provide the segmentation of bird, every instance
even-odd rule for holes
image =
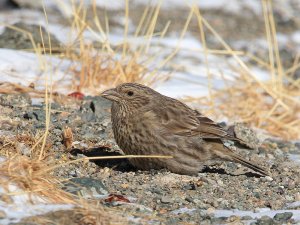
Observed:
[[[243,142],[232,134],[209,118],[205,116],[198,111],[191,108],[184,103],[173,98],[163,95],[147,86],[136,83],[122,83],[116,87],[107,90],[101,93],[102,97],[112,101],[111,110],[111,120],[114,137],[118,145],[126,155],[159,155],[172,156],[172,158],[130,158],[129,161],[135,167],[141,170],[162,169],[166,169],[173,173],[189,175],[197,175],[210,161],[221,160],[235,162],[239,163],[251,169],[262,176],[268,176],[267,170],[253,162],[248,161],[242,156],[224,145],[223,141],[227,140]]]

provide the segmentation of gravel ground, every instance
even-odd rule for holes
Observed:
[[[97,198],[109,209],[116,209],[128,218],[131,224],[274,224],[300,223],[300,146],[300,142],[287,142],[272,137],[264,140],[256,150],[241,150],[240,152],[245,158],[257,161],[260,165],[270,168],[271,177],[261,177],[239,164],[223,162],[218,162],[207,167],[196,176],[177,175],[164,170],[158,171],[140,171],[131,166],[126,159],[99,160],[86,163],[66,164],[55,170],[54,174],[61,178],[70,178],[72,182],[66,182],[63,189],[76,194],[79,190],[82,196]],[[46,146],[48,159],[60,164],[87,156],[122,155],[113,138],[110,119],[110,103],[99,97],[85,97],[83,101],[67,100],[64,105],[53,102],[49,133]],[[45,130],[45,105],[32,105],[30,97],[25,95],[0,95],[0,156],[18,153],[32,158],[38,153],[30,148]],[[264,59],[268,57],[268,50],[262,42],[265,38],[265,29],[262,15],[258,15],[246,7],[239,13],[232,13],[222,9],[200,11],[208,21],[235,50],[242,50]],[[285,35],[291,35],[299,29],[299,7],[296,3],[287,9],[274,1],[274,9],[277,31]],[[170,26],[168,35],[178,35],[185,23],[189,9],[161,9],[155,32],[161,31],[169,20],[173,21]],[[284,39],[281,35],[279,49],[283,65],[287,68],[293,65],[299,44],[290,36]],[[0,47],[16,49],[27,49],[31,41],[17,32],[7,30],[0,35]],[[68,224],[83,224],[73,219],[75,211],[69,210],[39,216],[58,224],[61,218]],[[250,146],[255,147],[262,135],[248,130],[243,126],[237,125],[234,130],[243,138],[248,141]],[[117,31],[124,26],[122,21],[124,10],[108,10],[108,15],[112,18],[109,22],[111,31]],[[137,26],[145,6],[131,4],[129,16],[133,25]],[[63,130],[66,126],[70,127],[74,136],[72,150],[65,148],[62,137]],[[207,46],[213,49],[224,49],[210,32],[206,32]],[[190,25],[189,34],[199,39],[198,21],[193,17]],[[35,41],[39,42],[40,31],[36,27],[29,24],[27,29],[32,31]],[[32,217],[17,224],[39,224]],[[299,69],[294,72],[293,78],[299,79]],[[104,8],[98,7],[99,15],[104,15]],[[0,210],[0,224],[5,215]],[[257,65],[249,58],[244,61]],[[66,24],[66,20],[61,18],[61,24]],[[195,63],[201,63],[197,57]],[[82,186],[73,186],[74,182]],[[57,40],[56,46],[61,45]],[[49,16],[50,22],[53,17]]]
[[[300,206],[296,204],[289,207],[290,203],[300,201],[300,165],[289,159],[289,153],[299,153],[299,143],[293,143],[270,138],[265,140],[257,150],[241,150],[240,153],[246,158],[253,160],[266,167],[270,168],[271,177],[261,177],[257,174],[238,164],[226,162],[218,162],[207,167],[196,176],[189,176],[174,174],[164,170],[158,171],[140,171],[132,167],[126,159],[94,161],[86,163],[68,164],[58,169],[53,173],[62,178],[72,178],[86,188],[82,189],[96,190],[106,206],[120,209],[132,219],[137,224],[150,220],[155,224],[174,224],[185,223],[196,224],[201,221],[205,224],[215,224],[237,222],[241,222],[255,224],[281,224],[288,221],[293,223],[293,213],[287,210],[299,209]],[[60,105],[53,102],[48,142],[48,155],[59,163],[87,156],[120,155],[122,153],[114,141],[111,129],[110,114],[110,103],[100,97],[87,97],[82,101],[74,101],[70,104]],[[4,156],[8,149],[12,153],[18,151],[22,154],[30,157],[36,153],[30,151],[30,142],[24,136],[34,137],[45,130],[45,118],[44,105],[32,105],[28,95],[0,95],[0,102],[1,117],[0,122],[0,142],[3,146],[7,142],[7,138],[12,138],[16,141],[14,145],[7,145],[0,150],[0,154]],[[286,214],[277,214],[273,217],[267,216],[259,218],[248,216],[213,216],[219,210],[235,210],[259,212],[261,208],[268,208],[273,210],[286,209]],[[62,133],[65,126],[69,126],[73,130],[74,140],[72,150],[67,150],[63,144]],[[239,127],[240,133],[246,134],[246,139],[256,141],[255,133]],[[70,185],[66,184],[65,189],[70,189]]]

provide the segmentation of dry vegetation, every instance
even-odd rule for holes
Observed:
[[[2,200],[6,198],[8,204],[10,201],[8,196],[15,196],[26,195],[28,198],[28,204],[33,203],[40,203],[42,198],[46,203],[63,204],[73,204],[74,208],[71,210],[62,211],[56,213],[61,214],[53,217],[59,221],[49,221],[50,215],[46,214],[42,216],[32,217],[25,219],[25,221],[32,222],[39,222],[43,221],[42,224],[52,224],[55,222],[58,224],[83,224],[93,224],[97,225],[112,224],[118,224],[121,220],[123,225],[127,223],[116,212],[113,214],[102,206],[98,201],[90,201],[76,197],[66,192],[61,189],[61,180],[50,173],[53,167],[48,160],[33,159],[17,154],[0,164],[0,171],[1,175],[0,179],[1,187],[5,189],[8,195],[2,194]],[[18,188],[14,188],[15,184]]]
[[[181,33],[180,39],[182,39],[187,31],[189,23],[192,17],[196,17],[199,25],[200,40],[204,48],[205,56],[215,51],[206,47],[204,28],[213,34],[224,47],[223,54],[232,56],[241,67],[235,69],[240,72],[240,77],[229,87],[223,90],[216,90],[210,87],[210,96],[203,98],[188,98],[187,101],[193,101],[208,106],[207,115],[218,117],[221,113],[233,121],[245,122],[259,128],[263,128],[272,134],[285,139],[298,139],[300,126],[299,111],[300,82],[290,78],[292,73],[299,67],[300,63],[296,59],[294,66],[286,69],[282,68],[276,38],[276,33],[273,15],[268,1],[262,1],[264,11],[266,31],[270,54],[268,60],[257,59],[257,63],[270,71],[270,79],[265,82],[257,80],[249,68],[235,51],[231,49],[221,37],[202,16],[197,7],[191,7],[191,12]],[[76,40],[66,47],[61,57],[72,60],[74,64],[70,68],[70,72],[74,74],[72,90],[83,91],[90,88],[96,92],[123,82],[138,82],[151,85],[169,78],[169,74],[162,75],[159,70],[170,61],[179,50],[179,46],[167,57],[155,67],[151,66],[156,59],[156,55],[148,55],[148,51],[151,46],[151,39],[154,35],[163,38],[167,31],[169,23],[160,34],[155,34],[154,30],[160,6],[153,9],[146,8],[133,37],[143,38],[143,44],[133,48],[130,44],[128,36],[128,1],[124,12],[127,19],[124,30],[124,41],[118,45],[112,45],[109,41],[108,17],[105,18],[106,24],[101,24],[94,5],[94,22],[93,26],[86,21],[87,12],[82,3],[74,6],[74,17],[71,29],[78,34]],[[33,158],[18,155],[8,156],[8,160],[0,164],[0,182],[4,188],[12,183],[16,184],[26,193],[34,193],[52,202],[80,204],[71,195],[61,190],[59,186],[60,180],[48,173],[57,167],[50,163],[47,158],[49,147],[46,142],[47,134],[49,126],[51,109],[49,103],[53,97],[51,93],[52,89],[46,85],[45,92],[38,91],[31,87],[25,87],[17,84],[4,83],[0,85],[0,93],[29,93],[45,97],[47,105],[46,110],[46,133],[35,139],[35,144],[31,143],[32,149],[39,149]],[[84,30],[88,30],[100,37],[98,43],[87,43],[83,35]],[[33,43],[34,50],[40,57],[41,68],[46,69],[45,63],[41,53],[45,50]],[[83,207],[95,217],[95,211],[88,202],[80,203]],[[209,80],[213,79],[207,62],[207,73]],[[101,206],[97,212],[101,212],[104,217],[109,218],[109,212],[106,216]],[[14,196],[19,193],[9,193]],[[7,146],[14,145],[8,142]]]
[[[42,198],[45,198],[48,202],[59,203],[75,203],[71,196],[58,188],[59,184],[59,180],[48,172],[45,168],[47,168],[47,164],[45,167],[45,160],[31,159],[25,156],[15,155],[7,160],[0,164],[0,169],[1,175],[0,180],[1,186],[8,189],[9,185],[13,183],[17,185],[20,189],[19,191],[8,193],[11,195],[25,194],[26,193],[32,194],[36,194]]]
[[[293,74],[299,66],[299,61],[296,57],[294,64],[291,68],[284,69],[281,62],[276,35],[276,28],[272,10],[271,1],[262,1],[263,10],[264,14],[267,40],[269,47],[269,59],[266,61],[250,55],[256,61],[258,66],[262,67],[270,72],[270,79],[266,81],[259,81],[251,71],[251,70],[210,25],[205,19],[201,17],[199,12],[197,13],[202,43],[205,48],[205,36],[203,33],[203,26],[209,30],[219,41],[223,46],[228,55],[232,56],[240,66],[234,69],[241,75],[235,81],[222,90],[210,89],[210,96],[202,98],[189,98],[186,100],[192,100],[200,103],[209,106],[208,114],[216,117],[220,116],[226,116],[232,121],[237,121],[246,123],[258,128],[263,128],[271,134],[281,138],[290,140],[299,138],[300,134],[299,130],[300,124],[299,114],[300,106],[299,95],[300,97],[300,81],[291,79]],[[208,67],[208,79],[212,79],[209,72]],[[225,84],[230,82],[224,78]]]
[[[76,65],[70,67],[70,72],[74,74],[72,89],[80,91],[87,89],[92,90],[96,93],[109,87],[113,87],[121,83],[128,82],[138,82],[150,85],[168,79],[168,74],[163,74],[159,71],[171,58],[171,56],[163,62],[158,65],[152,66],[157,56],[148,54],[148,51],[151,46],[151,40],[154,35],[163,38],[168,28],[168,23],[162,32],[158,34],[154,34],[154,30],[156,23],[160,6],[150,9],[150,7],[145,8],[143,15],[133,37],[128,38],[129,15],[128,17],[129,7],[127,0],[125,11],[126,20],[125,22],[123,42],[111,44],[109,38],[109,27],[108,23],[109,18],[105,14],[105,24],[101,24],[100,19],[98,18],[95,2],[93,5],[93,21],[87,21],[86,17],[87,9],[80,5],[74,5],[74,19],[72,25],[73,31],[77,34],[77,38],[67,49],[65,57],[75,62],[79,62],[80,68]],[[94,34],[98,41],[88,44],[83,35],[84,30],[87,30]],[[137,46],[133,46],[130,39],[142,42]],[[74,46],[77,51],[73,51]]]
[[[199,26],[199,35],[206,61],[208,81],[209,96],[202,98],[186,98],[187,101],[193,100],[210,108],[205,112],[216,119],[220,116],[226,116],[231,121],[244,122],[253,126],[267,130],[272,135],[286,139],[295,139],[299,138],[298,128],[300,124],[299,115],[299,91],[300,82],[291,78],[293,73],[300,67],[298,56],[293,66],[289,68],[282,68],[276,37],[276,29],[273,16],[271,1],[262,1],[265,23],[266,36],[269,46],[269,60],[260,59],[255,56],[249,56],[258,63],[256,65],[270,71],[270,79],[264,82],[256,79],[251,70],[251,66],[245,64],[241,56],[246,54],[232,49],[203,17],[196,6],[192,6],[190,13],[182,30],[178,44],[187,33],[192,16],[197,18]],[[111,44],[109,38],[109,19],[105,13],[102,25],[97,14],[95,2],[93,6],[93,21],[87,19],[87,11],[82,1],[79,5],[73,4],[74,17],[71,25],[76,37],[63,51],[61,55],[62,59],[69,59],[74,62],[69,69],[69,73],[73,74],[73,81],[70,90],[85,92],[85,90],[95,93],[124,82],[140,82],[151,86],[169,78],[172,74],[161,74],[160,69],[169,62],[180,50],[180,45],[163,60],[157,63],[157,58],[159,51],[155,54],[149,55],[149,48],[151,48],[151,41],[154,36],[163,38],[167,32],[171,21],[167,23],[161,33],[154,33],[155,28],[161,5],[154,7],[147,6],[134,33],[134,37],[128,37],[129,21],[129,6],[128,0],[125,9],[124,40],[118,44]],[[210,71],[210,66],[206,56],[210,54],[230,55],[240,65],[235,69],[241,75],[224,90],[216,90],[211,87],[211,82],[214,78]],[[0,86],[0,93],[7,93],[30,92],[42,98],[45,93],[34,89],[34,87],[25,87],[17,84],[3,83]],[[206,32],[211,32],[223,46],[224,50],[207,49],[206,44]],[[41,55],[42,52],[52,52],[50,42],[50,50],[36,45],[31,37],[35,51],[39,56],[39,62],[42,70],[47,70],[47,63]],[[87,30],[94,34],[98,41],[93,43],[87,42],[83,34]],[[30,37],[30,33],[11,26],[10,27],[24,33]],[[140,44],[134,44],[129,39],[140,40]],[[52,87],[55,91],[56,83]]]

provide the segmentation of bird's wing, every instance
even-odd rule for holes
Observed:
[[[153,124],[153,128],[163,135],[168,135],[191,136],[199,136],[205,139],[217,139],[224,138],[235,139],[229,133],[220,126],[212,121],[212,120],[204,116],[198,112],[181,103],[180,104],[181,107],[177,107],[179,102],[176,102],[176,106],[172,105],[172,102],[163,104],[160,108],[152,108],[145,112],[144,119],[150,119]]]
[[[197,119],[199,123],[199,125],[197,129],[200,133],[206,133],[207,138],[225,138],[225,137],[230,139],[231,138],[235,139],[235,137],[230,134],[222,127],[209,118],[203,115],[199,112],[195,110],[194,110]]]

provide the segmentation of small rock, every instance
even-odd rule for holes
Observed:
[[[241,216],[241,220],[252,220],[253,218],[251,216],[247,215],[242,217]]]
[[[188,196],[184,199],[189,202],[193,202],[193,198],[189,196]]]
[[[298,193],[300,192],[296,193],[295,197],[295,201],[300,201],[300,193]]]
[[[31,97],[27,94],[23,93],[25,94],[4,94],[0,95],[0,105],[9,106],[26,107],[30,106],[32,102],[31,101]],[[0,46],[1,44],[1,34],[0,36]]]
[[[14,201],[12,197],[6,194],[1,194],[0,197],[0,201],[5,202],[7,204],[12,204]]]
[[[185,184],[182,189],[185,190],[195,190],[196,188],[194,183],[188,183],[190,184]]]
[[[54,135],[59,136],[62,134],[62,130],[60,129],[54,129],[53,132]]]
[[[274,223],[273,219],[268,216],[262,216],[261,218],[257,220],[257,224],[260,225],[273,225]]]
[[[32,38],[36,45],[40,45],[44,44],[45,45],[45,49],[49,49],[49,45],[48,41],[42,41],[44,40],[48,40],[48,35],[50,36],[49,39],[51,42],[52,51],[53,53],[54,49],[58,49],[62,45],[61,44],[55,36],[46,31],[47,30],[43,27],[38,25],[32,25],[21,22],[19,22],[12,25],[16,27],[30,33],[32,35],[30,36],[26,33],[18,31],[20,30],[13,29],[6,27],[2,34],[0,36],[0,48],[17,49],[33,49]],[[42,33],[42,38],[41,36]],[[55,50],[58,51],[60,50]]]
[[[286,195],[285,198],[287,201],[293,201],[294,199],[292,196]]]
[[[274,181],[273,180],[273,178],[269,176],[264,176],[266,177],[261,177],[260,179],[265,182],[269,181],[268,182]]]
[[[168,218],[166,222],[166,224],[179,224],[180,222],[178,221],[181,221],[177,218],[173,217],[172,218]]]
[[[294,181],[288,181],[288,185],[287,186],[289,190],[291,190],[295,189],[296,185]]]
[[[226,222],[227,218],[228,217],[214,217],[210,219],[211,223],[209,224],[224,224]],[[202,225],[202,222],[201,223]]]
[[[253,210],[255,213],[259,213],[260,212],[260,208],[256,208]]]
[[[206,214],[213,214],[215,212],[215,208],[211,207],[209,208],[208,208],[206,212],[208,213]]]
[[[82,121],[89,122],[94,121],[96,117],[95,116],[93,112],[85,112],[84,114],[83,112],[81,119],[82,117]]]
[[[255,132],[250,128],[241,123],[236,123],[233,128],[234,132],[234,133],[236,136],[238,138],[244,141],[245,144],[249,147],[255,149],[259,146],[260,142],[260,141],[257,136]]]
[[[277,149],[274,150],[273,154],[278,157],[282,156],[283,155],[283,151],[277,148]]]
[[[23,155],[30,157],[31,155],[31,148],[29,148],[25,143],[21,143],[20,142],[16,143],[16,149]]]
[[[240,221],[240,217],[235,215],[231,215],[227,220],[227,222],[231,222],[229,223]]]
[[[2,210],[0,210],[0,220],[6,218],[7,217],[6,213]]]
[[[173,202],[173,199],[167,196],[163,196],[162,198],[161,196],[161,202],[165,204],[168,204]]]
[[[293,214],[292,212],[286,212],[282,213],[278,213],[274,216],[274,220],[283,222],[286,221],[287,221],[292,218]]]
[[[68,181],[63,183],[63,189],[66,191],[76,195],[79,193],[83,198],[94,197],[106,195],[109,193],[108,190],[102,182],[101,180],[98,180],[90,178],[73,178]]]
[[[163,192],[160,188],[156,187],[152,189],[152,192],[158,194],[158,195],[162,195]]]

